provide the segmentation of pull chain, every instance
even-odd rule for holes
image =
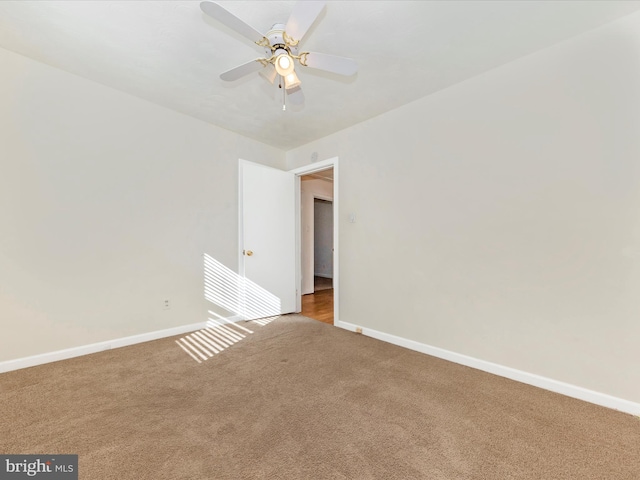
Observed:
[[[280,88],[282,88],[283,93],[283,111],[286,111],[286,89],[282,87],[282,84],[280,84]],[[282,77],[281,78],[282,80]]]

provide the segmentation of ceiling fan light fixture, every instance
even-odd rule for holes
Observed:
[[[291,73],[285,76],[284,75],[285,89],[289,90],[296,87],[300,85],[301,83],[294,70]]]
[[[276,57],[275,63],[275,67],[278,74],[284,77],[290,74],[294,71],[294,66],[293,59],[287,54],[281,54]]]
[[[273,84],[277,75],[277,73],[273,65],[269,63],[268,65],[259,72],[259,75],[266,79],[269,83]]]

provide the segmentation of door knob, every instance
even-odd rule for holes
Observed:
[[[247,250],[246,253],[247,256],[251,256],[253,255],[253,251],[249,250]]]

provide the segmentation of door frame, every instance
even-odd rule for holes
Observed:
[[[338,218],[339,206],[339,168],[338,170],[339,160],[338,156],[301,167],[288,171],[295,175],[295,187],[296,245],[296,308],[297,312],[301,311],[302,284],[301,263],[301,182],[300,177],[306,175],[331,168],[333,168],[333,242],[334,246],[333,269],[334,325],[339,321],[339,226]]]

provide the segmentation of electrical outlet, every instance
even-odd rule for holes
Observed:
[[[355,333],[360,334],[362,334],[362,328],[360,327],[356,327],[355,332]]]
[[[170,300],[166,299],[165,301],[164,299],[163,309],[166,310],[171,309]]]

